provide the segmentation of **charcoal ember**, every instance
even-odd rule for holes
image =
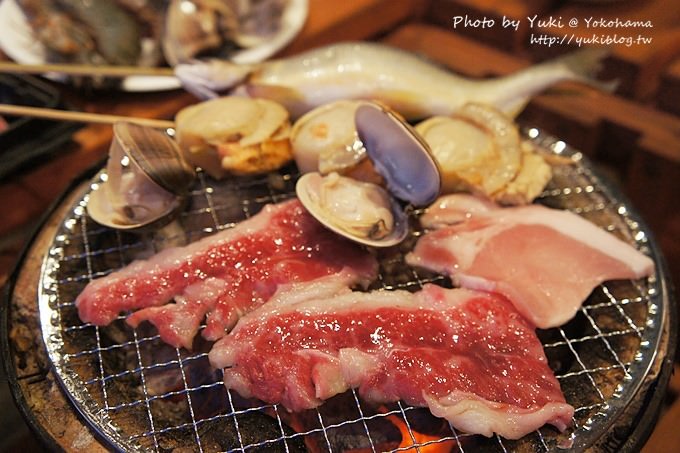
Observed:
[[[307,451],[302,440],[298,437],[290,437],[294,432],[285,426],[283,435],[277,420],[262,412],[257,411],[238,415],[235,421],[233,416],[221,417],[203,422],[199,426],[198,431],[203,451],[229,451],[238,450],[242,446],[249,452],[287,452],[294,453]]]
[[[400,444],[402,440],[402,436],[400,430],[386,418],[381,417],[374,419],[366,420],[366,426],[360,421],[343,425],[327,430],[326,436],[320,435],[316,435],[313,440],[317,443],[320,441],[320,445],[315,445],[314,451],[325,451],[328,444],[331,451],[355,452],[371,452],[373,447],[377,451],[387,451],[396,449]],[[311,442],[306,442],[309,447]],[[371,434],[369,439],[367,432]]]
[[[362,403],[360,412],[352,392],[346,392],[328,400],[316,410],[309,410],[297,413],[290,413],[284,410],[279,412],[282,422],[304,436],[305,444],[310,452],[344,451],[342,452],[385,451],[392,450],[398,447],[402,440],[401,431],[388,418],[381,416],[374,417],[378,411]]]
[[[192,351],[180,350],[179,359],[177,349],[168,345],[157,339],[152,339],[157,333],[155,327],[148,323],[143,323],[136,329],[137,337],[137,347],[127,349],[125,355],[126,369],[138,369],[140,359],[145,369],[144,373],[146,392],[152,396],[158,396],[181,390],[186,387],[195,388],[221,379],[221,372],[212,368],[207,360],[207,353],[210,349],[211,344],[198,335],[195,340]],[[178,365],[181,357],[182,366]],[[133,339],[131,332],[129,342]],[[131,331],[128,325],[127,330]]]
[[[209,381],[208,377],[213,375],[210,368],[203,365],[200,360],[197,360],[184,364],[183,369],[176,363],[172,363],[166,366],[161,366],[151,369],[145,373],[145,383],[148,393],[153,396],[165,395],[170,393],[179,391],[185,388],[182,370],[187,378],[187,387],[192,388],[194,385],[189,384],[190,376],[199,376],[203,371],[202,381]]]
[[[443,437],[452,435],[451,429],[447,420],[436,417],[427,409],[423,408],[409,409],[406,415],[409,427],[414,431],[430,436],[438,436]]]
[[[187,453],[197,451],[197,445],[200,440],[201,451],[208,452],[238,451],[242,449],[252,452],[285,452],[294,453],[306,451],[302,439],[283,437],[277,422],[264,414],[257,412],[239,415],[236,423],[233,416],[225,416],[207,420],[198,421],[195,426],[191,424],[177,429],[173,429],[156,436],[159,450],[176,453]],[[149,450],[153,449],[153,445],[147,445]]]
[[[200,420],[209,418],[224,412],[225,408],[229,408],[229,399],[226,390],[222,384],[213,385],[191,393],[192,403],[195,418]],[[194,367],[190,367],[190,371],[188,380],[190,388],[197,388],[201,385],[206,385],[218,380],[221,376],[221,372],[211,368],[206,360],[201,359],[201,363]],[[202,381],[195,379],[201,377],[200,373],[204,373]]]

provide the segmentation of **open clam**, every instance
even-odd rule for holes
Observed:
[[[311,172],[303,175],[297,182],[296,191],[301,202],[313,216],[328,228],[336,233],[366,245],[377,247],[387,247],[400,243],[408,234],[408,221],[402,208],[382,187],[372,183],[359,181],[334,173],[324,176],[317,172]]]
[[[357,107],[354,118],[357,133],[375,170],[386,187],[333,173],[324,176],[316,172],[307,173],[298,180],[296,191],[299,199],[312,215],[328,228],[343,236],[360,243],[376,247],[389,247],[402,241],[408,233],[408,206],[424,206],[433,202],[440,192],[440,176],[439,169],[426,144],[412,128],[387,108],[375,103],[366,103]]]
[[[183,158],[175,141],[162,131],[128,122],[120,122],[113,125],[114,135],[109,152],[106,174],[102,176],[102,182],[93,186],[94,190],[90,194],[87,206],[88,212],[96,222],[112,228],[128,230],[145,229],[155,226],[159,227],[171,221],[183,202],[196,172]]]

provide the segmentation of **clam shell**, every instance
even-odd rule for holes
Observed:
[[[156,129],[127,122],[118,122],[113,125],[114,137],[130,160],[136,165],[159,186],[172,193],[179,196],[184,196],[187,192],[196,175],[194,169],[185,161],[177,144],[173,139],[163,132]]]
[[[368,103],[360,105],[355,114],[355,122],[358,134],[376,170],[385,180],[388,190],[394,197],[417,206],[428,206],[439,196],[441,185],[440,171],[436,161],[433,157],[427,144],[414,129],[386,107],[376,103]]]
[[[114,229],[128,231],[143,232],[155,230],[164,227],[173,221],[186,203],[186,198],[176,198],[175,202],[166,209],[153,217],[141,222],[126,217],[121,215],[114,210],[106,193],[106,182],[102,182],[89,195],[87,207],[87,211],[91,218],[101,225]]]
[[[93,185],[93,189],[88,198],[87,211],[97,223],[116,229],[145,231],[163,226],[172,221],[184,203],[190,186],[195,176],[195,170],[184,161],[175,142],[166,134],[156,129],[125,122],[120,122],[113,125],[114,137],[110,148],[106,176],[102,176],[101,180]]]

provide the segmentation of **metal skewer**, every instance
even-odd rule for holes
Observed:
[[[22,74],[30,74],[59,73],[67,75],[78,76],[122,77],[133,76],[163,76],[174,77],[174,69],[167,67],[149,67],[127,66],[101,66],[70,64],[38,64],[30,65],[4,61],[0,63],[0,72]]]
[[[174,121],[146,118],[132,117],[116,115],[91,113],[61,110],[56,109],[0,104],[0,114],[5,114],[19,116],[24,116],[66,121],[72,121],[86,123],[112,124],[123,121],[160,129],[164,129],[173,128],[175,125]]]

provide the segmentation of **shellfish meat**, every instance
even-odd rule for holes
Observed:
[[[229,174],[246,175],[266,172],[278,169],[293,158],[289,140],[290,126],[288,112],[274,101],[228,96],[199,103],[180,110],[175,118],[177,140],[186,159],[193,164],[200,167],[213,177],[219,179]]]
[[[365,148],[359,139],[354,119],[357,108],[369,101],[353,100],[340,100],[325,104],[308,112],[297,120],[293,125],[291,132],[291,144],[295,161],[300,172],[305,173],[313,171],[318,171],[323,174],[334,172],[345,173],[363,160],[366,156]]]
[[[389,246],[402,242],[408,231],[408,221],[403,211],[396,201],[381,187],[376,184],[354,180],[334,172],[324,176],[315,171],[302,176],[296,185],[296,191],[299,199],[313,216],[332,231],[364,244],[372,246]]]
[[[160,226],[172,220],[173,216],[182,205],[187,192],[195,176],[193,168],[184,161],[174,140],[165,133],[155,129],[126,122],[120,122],[113,125],[114,137],[110,148],[106,174],[102,175],[102,182],[94,186],[95,190],[90,193],[87,206],[88,212],[96,222],[112,228],[131,230]]]
[[[416,125],[416,129],[428,144],[442,171],[442,189],[443,193],[464,192],[472,192],[486,197],[503,204],[524,204],[532,201],[543,189],[552,176],[551,168],[529,143],[522,140],[517,126],[511,118],[489,105],[477,103],[468,103],[452,116],[434,116]]]

